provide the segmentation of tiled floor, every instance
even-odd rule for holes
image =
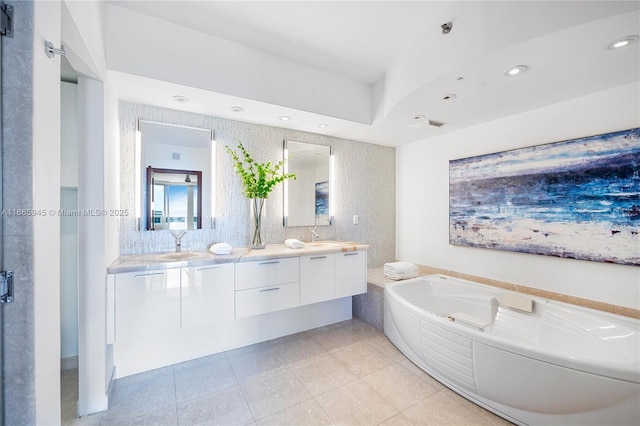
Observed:
[[[140,425],[319,425],[334,424],[357,425],[510,425],[506,421],[473,404],[446,388],[416,367],[388,341],[385,336],[367,323],[356,319],[336,324],[117,380],[108,411],[79,419],[74,418],[77,398],[77,371],[64,372],[62,377],[63,397],[63,425],[101,425],[123,424]]]

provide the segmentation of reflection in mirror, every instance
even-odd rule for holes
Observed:
[[[150,230],[173,229],[198,229],[212,227],[214,206],[213,190],[215,147],[212,130],[140,120],[139,124],[140,136],[140,148],[136,152],[136,167],[148,173],[135,173],[140,176],[138,186],[140,191],[137,200],[144,205],[138,216],[144,218],[143,229]]]
[[[162,169],[147,167],[147,204],[148,208],[147,229],[152,230],[182,230],[201,229],[202,210],[202,206],[200,185],[202,181],[202,171]]]
[[[284,148],[285,158],[289,158],[286,164],[287,169],[284,173],[292,173],[296,174],[296,180],[285,180],[285,193],[284,226],[302,226],[331,225],[330,204],[330,147],[292,141],[284,141]]]

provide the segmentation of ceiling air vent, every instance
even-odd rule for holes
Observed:
[[[439,122],[434,120],[428,120],[428,124],[435,127],[441,127],[445,124],[443,122]]]

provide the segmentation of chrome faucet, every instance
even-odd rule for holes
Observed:
[[[319,237],[320,236],[316,233],[317,225],[313,227],[315,228],[308,228],[308,229],[311,233],[311,242],[315,242]]]
[[[180,254],[181,250],[181,239],[186,233],[187,232],[183,230],[181,231],[173,231],[172,229],[171,233],[175,239],[176,240],[175,242],[176,246],[175,247],[175,252]]]

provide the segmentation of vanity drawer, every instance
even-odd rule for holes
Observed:
[[[267,286],[297,282],[299,281],[299,257],[289,258],[271,259],[259,261],[241,262],[236,264],[235,290],[244,290]]]
[[[237,291],[235,293],[235,305],[236,318],[242,318],[290,308],[299,306],[299,283],[295,283],[281,284],[259,288]]]

